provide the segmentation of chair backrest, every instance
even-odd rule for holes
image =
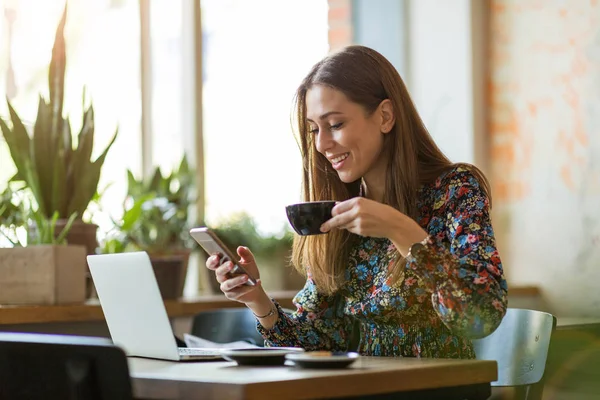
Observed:
[[[473,340],[474,347],[477,359],[492,360],[498,361],[498,380],[492,383],[492,386],[523,386],[532,385],[542,381],[546,365],[551,336],[556,326],[556,318],[549,313],[533,310],[509,308],[499,327],[490,335],[481,339]]]
[[[31,400],[54,399],[79,400],[129,400],[133,398],[128,366],[125,353],[108,339],[76,336],[22,333],[0,333],[0,400]]]
[[[249,309],[245,307],[239,308],[226,308],[201,312],[194,317],[192,327],[191,334],[207,340],[219,343],[224,343],[236,341],[245,341],[260,346],[264,346],[264,339],[258,332],[256,328],[256,318]]]

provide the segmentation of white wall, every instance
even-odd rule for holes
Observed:
[[[406,28],[406,8],[407,0],[352,0],[353,43],[359,44],[370,47],[384,55],[395,67],[404,79],[406,73],[406,48],[408,32]]]
[[[592,2],[570,2],[567,8],[562,0],[545,0],[543,8],[536,0],[506,0],[497,3],[501,6],[493,9],[491,24],[490,129],[492,185],[497,189],[495,199],[495,227],[503,262],[511,284],[536,285],[542,290],[552,312],[559,316],[600,317],[600,267],[600,124],[600,24],[600,4]]]
[[[408,39],[408,53],[406,60],[408,75],[406,80],[411,94],[424,121],[437,143],[451,160],[474,163],[476,159],[474,152],[472,47],[471,38],[471,0],[410,0],[407,5]]]

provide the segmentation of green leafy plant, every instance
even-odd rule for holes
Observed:
[[[164,255],[192,248],[194,244],[188,232],[191,226],[190,221],[189,211],[194,201],[194,173],[190,168],[186,157],[184,155],[178,167],[169,174],[163,175],[157,166],[149,179],[137,179],[131,171],[127,170],[128,180],[128,192],[124,208],[124,213],[121,221],[115,221],[116,228],[102,246],[104,252],[120,252],[130,250],[142,250],[154,255]]]
[[[218,224],[214,229],[217,234],[230,248],[234,249],[241,245],[249,247],[254,254],[258,257],[270,257],[279,253],[291,249],[293,238],[292,232],[288,229],[284,227],[278,234],[264,235],[259,233],[255,220],[248,214],[244,212],[232,215],[229,219]]]
[[[101,170],[108,152],[117,137],[118,129],[103,152],[93,162],[91,159],[95,133],[94,112],[92,104],[85,108],[85,89],[83,106],[84,110],[82,125],[74,145],[69,119],[63,117],[63,111],[66,56],[64,34],[67,11],[66,5],[56,33],[49,70],[49,100],[40,95],[37,115],[31,137],[18,114],[7,98],[11,126],[0,118],[0,127],[18,172],[10,181],[23,181],[31,191],[38,206],[37,213],[48,219],[52,219],[56,213],[60,219],[66,219],[75,214],[81,217],[96,194]]]
[[[56,225],[59,218],[58,212],[54,212],[50,219],[40,212],[39,208],[34,208],[32,202],[28,200],[26,196],[17,194],[20,191],[13,191],[9,186],[0,196],[0,234],[15,247],[23,247],[27,246],[48,244],[53,245],[62,245],[66,244],[66,238],[77,215],[76,213],[71,214],[60,234],[56,235]],[[24,243],[19,238],[18,230],[22,228],[26,234],[26,238]]]
[[[59,218],[58,212],[54,212],[51,218],[49,219],[37,210],[31,210],[30,217],[32,219],[35,229],[28,229],[28,236],[27,245],[39,245],[44,244],[65,245],[67,236],[73,223],[77,217],[77,212],[70,215],[65,226],[57,236],[56,233],[56,224]]]
[[[4,240],[9,242],[13,246],[20,245],[17,232],[18,228],[25,225],[25,218],[23,208],[15,203],[15,199],[19,196],[16,190],[14,191],[10,184],[0,195],[0,235]]]

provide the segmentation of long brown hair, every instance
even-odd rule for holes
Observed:
[[[419,115],[399,74],[390,62],[378,52],[367,47],[354,45],[326,57],[314,66],[298,88],[295,97],[295,110],[297,119],[298,141],[303,161],[303,201],[337,200],[342,201],[359,195],[360,181],[345,183],[341,181],[327,159],[317,151],[314,136],[310,134],[306,114],[306,93],[312,85],[324,85],[343,92],[349,100],[362,106],[370,116],[384,99],[389,99],[393,105],[396,121],[392,131],[384,136],[384,148],[388,153],[384,203],[417,220],[417,193],[420,186],[432,182],[444,172],[456,166],[441,151],[432,139]],[[343,229],[334,229],[326,235],[306,236],[295,236],[292,254],[292,263],[297,270],[305,274],[307,266],[318,290],[323,293],[332,294],[342,286],[354,235]],[[472,165],[460,164],[467,166],[479,180],[483,191],[489,195],[489,185],[482,172]],[[397,260],[390,273],[394,282],[401,279],[404,260],[398,253]]]

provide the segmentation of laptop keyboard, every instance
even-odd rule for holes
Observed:
[[[179,355],[184,356],[219,356],[220,352],[216,350],[211,350],[195,348],[189,348],[179,347],[178,349]]]

